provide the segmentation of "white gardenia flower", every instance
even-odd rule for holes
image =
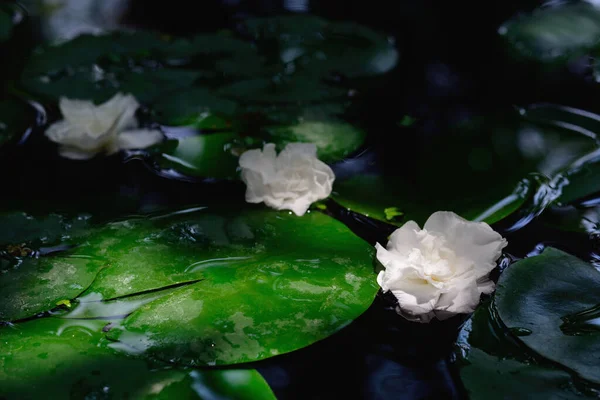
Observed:
[[[296,215],[301,216],[305,213],[313,202],[326,198],[330,195],[335,177],[330,167],[317,158],[316,145],[304,143],[290,143],[277,156],[274,143],[265,144],[263,150],[257,149],[249,150],[240,155],[241,178],[247,184],[246,201],[252,203],[258,203],[263,202],[270,207],[280,210],[286,209],[293,211]]]
[[[103,104],[96,106],[93,102],[84,100],[73,100],[61,97],[59,102],[59,106],[64,119],[53,124],[44,132],[50,140],[60,144],[59,152],[63,157],[81,160],[89,159],[102,152],[111,154],[123,149],[136,149],[149,147],[163,140],[163,135],[159,130],[136,129],[138,124],[134,113],[140,105],[132,95],[124,95],[119,93]]]
[[[443,320],[457,314],[473,312],[478,304],[482,293],[487,294],[494,292],[495,285],[489,278],[489,273],[494,269],[503,249],[507,245],[507,241],[487,224],[482,222],[470,222],[451,212],[440,211],[431,215],[422,229],[413,221],[409,221],[390,235],[387,249],[376,243],[377,257],[385,269],[378,274],[377,281],[384,292],[391,291],[398,300],[397,313],[412,321],[429,322],[433,317]]]

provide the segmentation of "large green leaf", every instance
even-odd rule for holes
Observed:
[[[215,132],[198,135],[189,135],[174,139],[165,145],[159,159],[153,161],[153,167],[162,173],[173,169],[185,179],[191,177],[199,178],[234,179],[238,177],[237,169],[239,155],[248,149],[261,148],[265,142],[274,142],[280,152],[287,144],[293,142],[314,143],[317,147],[317,156],[323,161],[332,163],[343,159],[360,148],[366,136],[364,131],[342,120],[330,118],[298,122],[294,124],[272,126],[254,135],[243,135],[232,132]],[[230,128],[232,124],[209,113],[198,115],[196,121],[190,124],[195,127],[203,126],[211,129]]]
[[[283,63],[293,63],[295,69],[306,73],[326,76],[331,73],[340,73],[346,76],[351,77],[382,74],[394,68],[398,59],[398,53],[394,45],[387,37],[364,26],[349,22],[331,22],[315,16],[296,15],[267,18],[258,18],[245,21],[245,26],[255,39],[267,43],[276,43],[279,61]]]
[[[578,54],[600,45],[600,8],[582,0],[580,2],[566,2],[553,6],[547,6],[536,10],[530,14],[517,17],[503,25],[499,30],[500,34],[504,36],[514,50],[526,57],[546,61]]]
[[[50,310],[58,306],[63,302],[73,299],[83,292],[92,282],[98,272],[105,264],[102,260],[90,258],[62,256],[47,256],[39,258],[28,257],[8,262],[0,259],[0,321],[12,321],[29,317],[41,312]]]
[[[597,178],[600,171],[600,150],[595,150],[577,160],[563,172],[555,177],[556,184],[560,186],[561,190],[560,201],[566,204],[600,192],[600,183]]]
[[[39,48],[29,60],[23,73],[23,86],[34,94],[56,99],[62,96],[83,99],[92,99],[98,102],[106,100],[119,91],[133,93],[139,100],[146,101],[153,100],[163,93],[188,86],[202,75],[202,71],[178,69],[164,66],[160,57],[169,44],[157,35],[151,33],[139,32],[134,34],[118,33],[98,36],[90,35],[82,35],[68,42],[58,45]]]
[[[165,151],[158,162],[156,167],[162,170],[172,169],[187,176],[198,177],[206,177],[222,179],[232,179],[237,177],[238,158],[241,151],[245,150],[244,141],[239,135],[232,133],[213,133],[209,134],[189,136],[177,139],[177,143],[172,150]]]
[[[591,266],[575,257],[553,248],[548,248],[540,255],[519,261],[504,272],[500,279],[496,295],[496,302],[500,318],[506,326],[513,329],[518,328],[532,333],[518,338],[524,343],[539,354],[572,370],[584,379],[600,384],[600,371],[597,366],[600,361],[600,331],[597,327],[598,312],[593,313],[600,305],[600,273]]]
[[[160,399],[175,398],[198,399],[230,398],[249,399],[274,399],[274,394],[256,370],[180,370],[156,363],[151,365],[142,360],[126,356],[110,348],[112,344],[103,338],[102,330],[108,321],[98,320],[65,320],[46,318],[0,328],[2,351],[0,355],[0,398],[9,400],[46,398],[57,399],[122,398],[135,399]]]
[[[40,247],[58,245],[70,241],[73,235],[78,235],[86,228],[90,218],[88,214],[81,214],[73,218],[69,218],[59,214],[51,214],[40,216],[35,216],[22,212],[6,212],[0,214],[0,249],[5,250],[7,245],[19,245],[24,244],[33,250],[39,250]]]
[[[287,103],[291,104],[316,102],[334,99],[338,99],[343,100],[348,91],[344,88],[331,86],[311,77],[295,76],[290,77],[285,76],[273,78],[260,78],[235,82],[229,85],[220,88],[217,94],[221,96],[246,103],[257,103],[270,104]]]
[[[513,191],[507,190],[506,196],[502,198],[500,194],[472,195],[467,195],[461,199],[444,197],[443,191],[436,197],[432,194],[421,194],[412,188],[410,182],[406,182],[400,177],[372,174],[367,174],[355,176],[335,182],[333,198],[348,209],[365,215],[372,218],[398,225],[409,219],[423,223],[432,213],[443,209],[452,211],[469,220],[485,221],[490,224],[498,221],[513,213],[524,203],[530,193],[530,184],[526,181],[518,183]]]
[[[231,117],[235,112],[238,105],[234,102],[223,98],[218,97],[205,88],[193,88],[188,90],[174,92],[159,100],[153,107],[158,112],[158,121],[166,125],[179,126],[191,126],[201,129],[222,129],[231,128],[231,122],[219,118],[214,114],[227,116]]]
[[[305,120],[294,125],[284,126],[277,126],[269,129],[270,138],[273,142],[277,143],[279,148],[283,149],[287,143],[296,142],[301,142],[314,143],[317,147],[317,155],[322,161],[329,162],[335,162],[343,159],[359,149],[365,140],[366,135],[364,131],[346,122],[339,120]]]
[[[493,317],[487,304],[482,304],[465,325],[460,332],[458,342],[460,369],[460,376],[470,398],[474,400],[483,399],[495,400],[517,398],[521,398],[525,394],[530,399],[574,399],[583,397],[578,391],[574,390],[573,379],[569,373],[553,367],[547,363],[539,363],[524,353],[506,329],[498,325],[497,320]]]
[[[23,83],[25,89],[36,95],[40,95],[52,99],[57,99],[63,96],[74,99],[90,99],[98,103],[108,100],[118,92],[132,93],[141,101],[151,101],[157,98],[160,94],[191,85],[200,76],[198,72],[168,68],[153,70],[129,71],[120,67],[115,67],[111,72],[96,66],[82,66],[72,71],[61,73],[57,78],[45,77],[24,78]]]
[[[474,400],[500,400],[522,398],[525,394],[528,399],[582,399],[581,395],[568,389],[571,379],[570,375],[564,371],[522,363],[517,361],[491,356],[478,349],[471,349],[468,360],[469,365],[461,369],[461,378],[469,393],[469,397]]]
[[[198,281],[176,289],[142,306],[125,319],[122,329],[113,329],[107,335],[146,355],[189,365],[221,365],[253,361],[298,349],[330,335],[349,323],[369,307],[378,289],[374,276],[372,247],[357,237],[342,224],[321,213],[309,213],[300,218],[289,213],[270,210],[260,206],[247,208],[232,205],[227,209],[198,209],[150,219],[128,220],[108,225],[74,251],[80,255],[101,255],[110,259],[110,266],[102,271],[86,293],[96,293],[104,299],[127,296],[134,300],[136,293]]]
[[[85,226],[88,217],[82,216],[70,220],[56,214],[36,218],[24,213],[0,214],[0,321],[12,321],[29,317],[41,312],[50,310],[58,306],[61,301],[73,299],[83,292],[91,283],[99,270],[105,266],[105,262],[101,259],[93,257],[73,257],[68,254],[44,255],[54,248],[61,249],[56,246],[73,244],[73,235],[78,236],[77,232]]]
[[[523,205],[529,196],[532,185],[530,174],[535,172],[552,176],[583,154],[598,147],[592,133],[573,124],[559,123],[565,120],[564,110],[546,107],[544,115],[539,108],[507,113],[503,112],[453,127],[451,133],[427,141],[425,148],[385,149],[376,162],[382,164],[371,173],[352,174],[337,180],[334,186],[334,199],[344,206],[361,213],[390,222],[399,223],[411,219],[422,222],[434,211],[451,210],[466,218],[493,223],[509,215]],[[417,162],[409,165],[404,162],[403,151],[418,152]],[[402,213],[403,217],[390,217]]]
[[[566,204],[586,197],[600,191],[600,186],[595,178],[600,170],[598,165],[600,158],[597,144],[590,147],[585,141],[561,140],[559,136],[551,137],[545,135],[542,142],[534,136],[530,137],[531,148],[538,146],[539,150],[546,154],[538,168],[542,172],[551,177],[551,185],[560,192],[559,201]],[[531,106],[523,112],[527,119],[534,122],[546,130],[550,129],[577,134],[582,140],[586,137],[598,141],[600,130],[600,116],[589,111],[569,107],[544,104]],[[550,168],[545,168],[553,159],[558,161]]]

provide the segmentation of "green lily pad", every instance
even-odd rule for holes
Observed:
[[[231,119],[221,118],[218,116],[227,116],[231,118],[235,112],[237,107],[236,103],[226,99],[220,98],[213,94],[209,90],[202,88],[195,88],[184,91],[179,91],[172,93],[155,103],[153,107],[158,114],[158,121],[166,125],[177,126],[191,126],[198,129],[230,129],[232,124]]]
[[[340,73],[348,77],[376,75],[388,72],[396,66],[399,55],[392,41],[385,36],[367,27],[349,22],[331,22],[315,16],[297,15],[250,19],[245,22],[245,27],[258,42],[276,42],[279,50],[278,56],[281,63],[293,63],[297,70],[305,73],[319,75],[324,77],[332,73]]]
[[[34,94],[54,99],[64,96],[69,98],[90,99],[99,102],[105,101],[119,91],[132,93],[143,102],[153,100],[163,93],[188,86],[201,76],[201,71],[162,67],[159,61],[160,50],[169,45],[157,35],[145,32],[130,33],[116,33],[100,36],[82,35],[63,44],[39,48],[30,58],[21,78],[24,88]]]
[[[187,365],[223,365],[253,361],[292,351],[309,345],[334,333],[349,323],[369,307],[378,289],[374,273],[372,247],[357,237],[341,223],[321,213],[310,213],[300,218],[285,212],[277,212],[260,206],[247,208],[231,205],[227,211],[218,208],[190,210],[152,219],[125,220],[100,230],[75,252],[80,255],[101,255],[110,259],[110,266],[99,274],[86,293],[97,293],[105,300],[201,279],[198,283],[189,284],[140,307],[124,320],[122,329],[114,329],[107,333],[112,340],[120,340],[124,346],[146,355]]]
[[[218,95],[245,103],[257,103],[276,104],[280,103],[289,104],[308,103],[329,100],[337,98],[342,99],[347,95],[347,89],[336,87],[323,83],[319,80],[308,77],[294,76],[290,77],[284,76],[275,78],[261,78],[239,81],[223,87],[216,91]]]
[[[250,143],[234,133],[228,132],[226,133],[213,133],[201,135],[188,136],[177,140],[176,145],[171,150],[163,152],[160,159],[157,163],[157,168],[164,170],[172,169],[186,176],[197,177],[204,177],[220,179],[237,179],[238,157],[245,150]]]
[[[525,392],[528,398],[537,399],[573,399],[585,397],[574,388],[573,377],[567,372],[553,367],[546,363],[540,364],[526,354],[522,350],[511,337],[507,330],[499,326],[491,314],[487,304],[483,304],[478,308],[469,321],[466,322],[459,335],[458,345],[459,349],[460,377],[470,398],[475,400],[482,399],[496,400],[522,397]]]
[[[470,398],[474,400],[482,399],[495,400],[502,400],[512,398],[521,398],[525,392],[528,399],[582,399],[581,395],[568,389],[571,382],[571,376],[564,371],[531,365],[508,359],[504,360],[495,356],[491,356],[478,349],[471,349],[469,356],[469,365],[461,369],[461,378],[467,389]]]
[[[311,121],[307,120],[288,126],[278,126],[267,129],[270,135],[270,139],[277,144],[281,151],[288,143],[299,142],[314,143],[317,147],[317,155],[323,162],[335,162],[343,159],[359,149],[365,140],[366,135],[364,131],[346,122],[340,120],[318,121]]]
[[[513,191],[508,193],[504,198],[499,197],[468,195],[461,199],[442,197],[431,197],[424,194],[419,194],[411,189],[410,183],[406,183],[400,178],[389,176],[370,174],[356,176],[336,182],[332,195],[333,199],[348,209],[378,220],[397,225],[401,225],[404,221],[414,220],[422,224],[434,211],[445,210],[450,210],[469,220],[482,221],[491,224],[503,219],[517,210],[524,204],[530,193],[530,184],[526,181],[518,182]]]
[[[80,216],[70,220],[58,214],[52,214],[42,217],[34,217],[25,213],[16,212],[0,214],[0,321],[12,321],[30,317],[44,311],[50,310],[59,306],[61,301],[73,299],[82,293],[91,283],[99,270],[105,266],[105,261],[91,257],[73,257],[66,253],[62,253],[45,255],[45,249],[52,249],[52,246],[64,246],[73,244],[84,231],[88,220],[87,216]],[[37,252],[41,250],[41,255]]]
[[[250,42],[243,41],[232,36],[231,32],[226,31],[216,34],[201,34],[188,39],[177,39],[165,46],[162,50],[168,64],[179,65],[187,60],[192,66],[197,67],[205,71],[210,71],[214,72],[213,76],[219,80],[223,80],[245,78],[262,75],[269,71],[268,67],[264,65],[263,57],[258,54],[256,46]]]
[[[154,100],[163,93],[189,86],[200,76],[199,72],[166,68],[158,70],[134,71],[129,71],[117,66],[115,71],[109,72],[96,66],[83,66],[71,71],[65,72],[54,78],[46,76],[30,78],[24,78],[22,82],[26,90],[36,95],[40,95],[52,99],[58,99],[63,96],[73,99],[90,99],[98,103],[104,102],[112,97],[118,92],[132,93],[138,100],[146,102]]]
[[[256,48],[252,43],[243,41],[232,37],[230,32],[225,32],[214,34],[199,34],[189,39],[185,38],[179,38],[168,44],[161,47],[161,51],[172,57],[187,57],[195,55],[218,57],[230,56],[234,55],[256,53]]]
[[[590,147],[589,141],[562,141],[556,136],[540,149],[547,154],[546,159],[560,159],[551,170],[542,171],[552,178],[552,185],[561,191],[559,201],[564,204],[570,203],[600,191],[600,186],[594,176],[600,171],[599,166],[600,155],[597,144]],[[558,128],[563,131],[568,131],[578,135],[582,138],[588,137],[597,142],[600,131],[600,117],[591,112],[570,107],[547,105],[539,105],[528,109],[524,114],[527,119],[545,127]]]
[[[600,384],[600,372],[597,367],[600,360],[600,333],[595,324],[594,311],[600,304],[600,273],[591,266],[575,257],[554,248],[547,248],[541,255],[524,259],[514,264],[501,276],[496,294],[496,303],[501,320],[509,328],[527,329],[531,334],[519,338],[524,344],[542,356],[572,370],[582,378]]]
[[[272,391],[256,370],[182,370],[158,364],[149,365],[146,361],[126,356],[110,348],[112,344],[103,338],[102,330],[108,321],[96,320],[65,320],[46,318],[0,328],[3,350],[0,356],[0,380],[3,384],[0,388],[0,397],[7,400],[45,398],[59,399],[108,398],[151,399],[182,398],[193,399],[233,398],[248,399],[275,399]]]
[[[41,216],[35,216],[22,212],[7,212],[5,213],[0,213],[0,250],[5,250],[8,245],[19,245],[23,244],[33,250],[37,250],[41,247],[50,246],[68,243],[72,239],[72,235],[78,235],[87,227],[90,217],[84,213],[73,218],[68,218],[59,214],[52,214]]]
[[[92,282],[98,272],[105,264],[102,260],[90,258],[62,256],[47,256],[39,258],[26,257],[8,263],[4,261],[0,262],[0,315],[0,321],[13,321],[33,316],[41,312],[50,310],[62,304],[64,300],[73,299],[82,293]]]
[[[259,400],[273,400],[277,398],[258,371],[250,369],[221,369],[219,370],[196,370],[186,373],[170,374],[181,376],[181,380],[174,382],[170,376],[166,386],[158,393],[151,392],[140,398],[156,400],[183,399],[201,399],[205,400],[220,399]]]
[[[73,69],[80,66],[92,65],[103,60],[117,62],[128,56],[148,56],[152,49],[166,45],[157,34],[142,31],[134,34],[121,32],[103,35],[95,35],[83,34],[69,41],[56,45],[47,45],[37,48],[32,55],[23,73],[25,77],[32,77],[64,71],[66,67]]]
[[[548,61],[580,54],[590,49],[597,47],[600,43],[600,8],[585,2],[567,2],[556,5],[540,8],[528,15],[521,16],[507,22],[499,29],[499,33],[505,37],[512,48],[523,56],[543,61]]]
[[[348,123],[337,120],[326,121],[311,121],[301,122],[295,125],[266,128],[267,133],[262,136],[242,136],[232,132],[218,132],[200,135],[187,136],[173,140],[167,144],[159,159],[155,161],[155,168],[162,170],[173,170],[186,177],[197,177],[221,179],[238,179],[237,169],[240,155],[246,150],[254,148],[261,148],[264,142],[275,142],[280,152],[288,143],[295,142],[315,143],[317,147],[317,154],[320,159],[326,162],[337,162],[359,149],[365,138],[365,132]]]
[[[501,220],[521,207],[531,194],[531,173],[539,173],[551,177],[582,155],[598,147],[592,134],[587,134],[574,124],[559,124],[566,119],[562,113],[548,111],[546,115],[528,110],[521,113],[500,113],[481,120],[475,119],[464,124],[454,127],[450,134],[427,141],[427,148],[411,150],[420,153],[417,165],[407,165],[402,162],[402,154],[386,149],[384,157],[379,157],[383,166],[369,174],[353,175],[336,180],[333,198],[345,207],[381,220],[398,224],[411,219],[422,223],[433,211],[444,210],[453,211],[468,219],[485,221],[491,223]],[[390,220],[384,211],[390,207],[403,214]]]
[[[597,178],[600,171],[600,150],[595,150],[575,161],[572,165],[560,174],[555,177],[556,182],[561,185],[561,195],[559,201],[565,204],[570,203],[596,193],[600,192],[600,183]]]

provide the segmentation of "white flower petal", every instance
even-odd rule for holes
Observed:
[[[452,290],[441,295],[438,303],[435,309],[443,310],[447,312],[455,314],[466,313],[472,313],[479,303],[481,293],[475,281],[471,279],[469,280],[459,280],[452,288]]]
[[[408,221],[399,228],[394,231],[390,236],[388,244],[388,248],[395,253],[400,254],[407,254],[414,248],[418,248],[421,246],[420,241],[416,234],[416,233],[422,231],[421,230],[417,223],[413,221]]]
[[[99,135],[93,134],[89,134],[86,127],[76,126],[65,120],[61,120],[51,125],[46,131],[46,136],[53,141],[69,147],[79,148],[85,151],[99,152],[111,139],[109,131]]]
[[[397,312],[411,321],[428,322],[433,318],[446,319],[457,314],[473,312],[479,303],[481,293],[490,294],[494,289],[494,284],[489,278],[489,273],[494,267],[507,241],[486,224],[469,222],[450,212],[436,212],[428,219],[422,231],[414,221],[409,221],[391,235],[386,249],[378,243],[375,245],[377,258],[386,269],[378,274],[377,281],[383,291],[391,291],[398,300]]]
[[[85,100],[69,99],[62,96],[59,100],[59,107],[62,115],[67,122],[74,125],[85,125],[90,121],[95,120],[96,116],[95,111],[96,107],[93,102]]]
[[[66,139],[69,135],[71,130],[71,125],[68,121],[64,120],[60,120],[51,125],[46,129],[45,134],[49,139],[55,142],[60,143]]]
[[[46,130],[46,135],[49,139],[62,145],[69,150],[60,151],[65,157],[83,159],[85,153],[92,154],[103,152],[111,153],[116,151],[120,148],[141,148],[156,143],[158,135],[149,131],[135,137],[128,135],[118,137],[120,133],[127,129],[137,128],[135,113],[139,105],[133,96],[119,93],[98,107],[92,101],[61,98],[59,104],[64,119],[53,124]]]
[[[59,154],[63,157],[75,160],[87,160],[92,158],[98,154],[95,152],[91,152],[67,146],[59,146]]]
[[[161,142],[164,138],[162,133],[157,130],[152,130],[142,129],[140,130],[133,130],[120,133],[117,137],[117,145],[119,149],[141,149],[146,148]]]
[[[275,162],[277,157],[274,144],[266,144],[263,150],[255,149],[245,151],[240,157],[239,164],[242,170],[250,170],[259,173],[262,177],[262,181],[265,185],[276,176]]]
[[[123,95],[122,93],[118,93],[106,102],[100,105],[97,112],[101,115],[118,122],[114,129],[118,132],[135,128],[137,128],[137,121],[135,118],[135,111],[139,108],[139,104],[133,95]]]
[[[471,222],[451,212],[436,212],[429,217],[424,227],[427,231],[437,232],[443,235],[446,239],[449,247],[452,248],[458,257],[466,258],[473,261],[478,271],[477,278],[481,277],[486,275],[496,267],[496,260],[500,257],[503,248],[507,246],[507,241],[487,224],[483,222]]]
[[[245,200],[252,203],[263,202],[268,206],[280,210],[290,210],[299,216],[304,215],[312,203],[325,198],[330,195],[335,177],[331,168],[316,158],[316,146],[312,144],[290,144],[277,156],[274,144],[268,143],[261,149],[248,150],[240,156],[239,164],[241,169],[241,177],[247,187]]]
[[[407,319],[422,322],[429,322],[434,315],[433,313],[439,297],[439,295],[431,298],[428,301],[419,303],[416,297],[411,294],[402,291],[392,290],[392,292],[398,300],[398,306],[397,311]]]

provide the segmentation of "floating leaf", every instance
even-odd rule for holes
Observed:
[[[160,61],[160,51],[169,45],[157,35],[145,32],[131,33],[116,33],[104,35],[83,35],[60,45],[42,47],[35,51],[25,68],[22,81],[25,88],[35,94],[57,99],[61,96],[79,99],[92,99],[97,102],[105,101],[119,91],[133,93],[139,100],[146,101],[153,100],[163,93],[188,86],[201,76],[201,71],[166,68]]]
[[[517,17],[509,21],[499,28],[499,32],[517,52],[526,57],[546,61],[576,55],[599,45],[600,37],[600,8],[587,2],[561,2],[556,5],[539,8],[530,14]]]
[[[273,127],[268,129],[270,136],[270,140],[277,144],[280,150],[284,148],[286,144],[296,142],[314,143],[317,147],[317,155],[323,162],[333,162],[341,160],[358,150],[365,140],[366,135],[364,131],[346,122],[338,120],[313,121],[307,120],[294,125]]]
[[[581,395],[567,389],[571,381],[570,375],[563,371],[531,365],[508,359],[504,360],[495,356],[491,356],[478,349],[471,349],[468,360],[470,364],[461,370],[461,377],[469,393],[469,398],[476,400],[480,399],[497,400],[522,397],[525,392],[528,399],[582,399]]]
[[[251,143],[246,141],[236,134],[232,133],[213,133],[202,135],[188,136],[177,140],[177,145],[171,150],[164,152],[158,162],[157,168],[164,170],[172,169],[186,176],[197,177],[204,177],[220,179],[234,179],[238,177],[237,169],[239,155],[247,149],[247,145]]]
[[[569,203],[600,192],[600,183],[597,178],[600,168],[600,150],[595,150],[575,161],[572,165],[556,177],[555,180],[561,187],[561,195],[559,200],[563,203]]]
[[[45,76],[24,79],[23,84],[25,88],[35,94],[57,99],[63,96],[73,99],[90,99],[98,103],[106,101],[118,92],[132,93],[141,101],[150,101],[155,99],[162,93],[189,86],[200,76],[198,72],[165,68],[159,70],[131,71],[121,70],[117,72],[108,72],[98,66],[85,66],[69,71],[65,71],[58,76],[53,78]]]
[[[52,214],[41,216],[33,216],[23,212],[10,212],[6,213],[0,213],[0,251],[8,245],[19,245],[23,244],[36,250],[42,247],[53,246],[68,243],[72,235],[77,235],[85,229],[89,220],[89,215],[82,214],[76,217],[71,219],[59,214]]]
[[[75,250],[77,254],[105,256],[111,260],[111,266],[102,271],[87,292],[97,293],[104,299],[135,295],[140,292],[200,279],[197,283],[186,285],[141,307],[124,320],[123,328],[110,329],[107,336],[149,356],[189,365],[233,364],[257,360],[292,351],[329,336],[356,318],[371,304],[378,288],[374,280],[372,247],[357,237],[342,224],[320,213],[309,213],[301,218],[261,207],[238,210],[232,205],[228,211],[204,209],[149,219],[122,221],[100,230],[83,245]]]
[[[45,256],[47,257],[35,258],[29,257],[13,261],[8,265],[0,264],[0,321],[13,321],[33,316],[41,312],[50,310],[65,302],[65,299],[73,299],[82,293],[92,282],[98,272],[105,264],[102,260],[89,258],[62,256]]]
[[[600,313],[592,311],[600,306],[600,273],[590,265],[568,254],[553,248],[547,248],[541,255],[524,259],[516,263],[503,273],[500,279],[496,295],[496,303],[501,320],[508,328],[524,328],[531,331],[531,335],[519,337],[519,340],[542,356],[574,371],[582,378],[596,383],[600,383],[600,372],[598,368],[600,349],[600,330],[594,330],[595,319],[600,318]]]
[[[55,213],[44,217],[34,217],[24,213],[12,213],[0,214],[0,249],[4,254],[0,253],[0,321],[11,321],[30,317],[44,311],[49,311],[64,302],[73,299],[83,292],[91,283],[100,269],[106,265],[102,259],[87,257],[73,257],[67,254],[53,255],[43,255],[54,248],[58,250],[68,248],[67,244],[72,244],[74,236],[78,236],[87,223],[87,218],[83,216],[69,220]]]
[[[581,394],[574,389],[573,379],[569,373],[545,364],[540,364],[530,359],[497,323],[490,313],[487,305],[482,305],[465,324],[459,336],[460,376],[470,398],[474,400],[482,399],[497,400],[522,397],[523,393],[527,393],[527,398],[538,399],[571,399],[582,398]]]
[[[387,37],[364,26],[349,22],[330,22],[315,16],[298,15],[280,17],[248,19],[245,23],[246,28],[259,43],[273,41],[277,43],[279,51],[279,61],[283,63],[293,63],[296,70],[325,77],[332,73],[340,73],[348,77],[355,77],[381,74],[389,71],[396,66],[399,55],[394,45]]]
[[[231,119],[228,123],[225,119],[218,118],[217,115],[229,116],[231,118],[236,111],[237,104],[229,100],[218,97],[205,88],[194,88],[188,90],[175,92],[160,100],[153,107],[157,112],[159,117],[158,121],[166,125],[179,126],[191,126],[200,129],[227,129],[231,128]]]
[[[100,320],[65,320],[46,318],[0,328],[3,352],[0,356],[0,382],[0,397],[8,400],[41,398],[64,399],[102,398],[155,399],[180,398],[192,399],[227,398],[274,400],[274,395],[260,374],[254,370],[180,370],[158,364],[149,365],[145,361],[120,354],[110,348],[111,344],[102,337],[102,327],[107,322]]]
[[[347,94],[347,90],[322,83],[318,79],[314,79],[305,77],[279,77],[275,78],[260,78],[236,82],[221,88],[216,94],[246,103],[288,103],[292,104],[299,103],[306,103],[329,100],[336,98],[342,99]]]
[[[352,174],[337,180],[334,186],[334,199],[347,208],[385,221],[385,208],[395,207],[405,214],[404,221],[412,219],[422,223],[433,211],[444,210],[453,211],[466,218],[494,223],[516,211],[529,198],[531,186],[529,174],[537,172],[551,177],[582,155],[597,147],[594,135],[574,123],[559,123],[566,120],[564,110],[547,108],[545,115],[539,108],[534,112],[529,109],[522,113],[501,113],[454,127],[450,134],[428,140],[426,147],[413,149],[420,152],[416,163],[406,164],[401,152],[406,150],[385,149],[370,173]]]
[[[348,209],[379,220],[395,224],[401,224],[408,220],[414,220],[422,223],[434,212],[443,209],[452,211],[469,220],[484,221],[491,224],[500,220],[516,211],[525,201],[529,194],[529,185],[525,182],[517,184],[516,188],[504,198],[495,198],[491,196],[481,196],[470,195],[460,199],[445,197],[442,192],[436,197],[415,191],[408,182],[404,182],[402,178],[370,174],[366,174],[337,181],[334,186],[333,199]]]

